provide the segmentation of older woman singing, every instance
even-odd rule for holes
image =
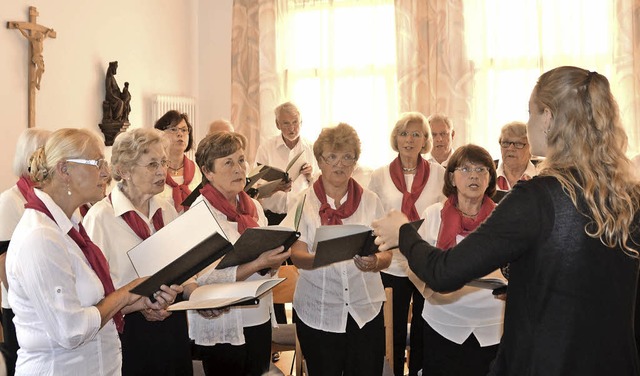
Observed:
[[[163,138],[162,132],[152,129],[138,128],[116,136],[112,151],[112,176],[118,183],[109,195],[91,207],[83,221],[89,235],[103,251],[110,266],[111,276],[116,287],[124,286],[138,276],[127,255],[128,251],[176,218],[178,214],[170,203],[157,195],[163,190],[167,163],[164,147],[167,140]],[[125,331],[121,334],[123,363],[123,375],[175,375],[193,373],[186,317],[186,313],[182,310],[171,314],[165,311],[154,311],[141,307],[136,311],[132,311],[125,315]],[[182,292],[182,286],[173,286],[177,294]]]
[[[301,194],[305,202],[299,226],[300,238],[292,247],[292,261],[300,270],[300,275],[296,288],[293,305],[299,318],[296,322],[297,334],[311,375],[339,375],[343,373],[351,375],[381,375],[384,355],[384,333],[382,311],[382,304],[386,297],[379,271],[389,266],[392,256],[391,252],[381,252],[373,255],[340,262],[314,269],[313,264],[315,257],[312,249],[317,228],[323,225],[354,224],[369,224],[371,220],[384,212],[381,201],[372,191],[363,188],[351,177],[360,153],[360,140],[355,130],[349,125],[342,123],[334,127],[324,128],[314,144],[313,151],[322,174],[313,185]],[[295,211],[290,211],[283,223],[287,226],[294,228]]]

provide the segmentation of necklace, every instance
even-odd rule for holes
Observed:
[[[403,171],[406,172],[412,172],[416,170],[417,169],[417,165],[416,167],[410,168],[402,167]]]
[[[474,214],[470,214],[463,211],[458,207],[456,205],[456,209],[463,215],[467,217],[474,218],[478,215],[480,210]]]
[[[171,174],[175,176],[179,175],[179,171],[183,168],[184,164],[183,164],[178,167],[179,168],[174,168],[169,165],[167,165],[167,168],[173,172]]]

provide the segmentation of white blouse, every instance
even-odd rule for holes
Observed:
[[[294,294],[293,306],[299,318],[307,325],[318,330],[337,333],[345,333],[348,315],[350,315],[361,328],[377,316],[385,299],[384,289],[379,272],[360,272],[352,259],[315,269],[301,270]],[[298,230],[301,235],[299,240],[306,243],[308,251],[312,253],[316,229],[322,225],[318,212],[321,204],[311,187],[300,196],[305,202]],[[342,220],[344,224],[361,224],[370,225],[372,221],[385,215],[381,200],[372,192],[365,188],[359,206],[352,216]],[[296,210],[292,207],[281,225],[295,229],[294,220]],[[335,209],[332,198],[327,197],[328,203]],[[340,203],[346,202],[346,195]]]
[[[26,202],[16,184],[0,194],[0,241],[9,241],[14,231],[24,212],[24,205]],[[10,308],[10,306],[7,298],[8,294],[4,284],[1,284],[1,304],[2,308]]]
[[[202,181],[202,175],[200,169],[196,164],[193,180],[188,184],[189,189],[192,191],[197,188]],[[168,201],[172,205],[174,205],[173,192],[173,188],[167,184],[165,184],[164,189],[159,195],[159,197],[164,199]],[[184,182],[184,176],[171,176],[174,181],[179,185]]]
[[[369,185],[369,189],[376,193],[380,198],[384,207],[385,213],[393,209],[401,210],[403,194],[397,189],[392,180],[389,166],[384,166],[375,170],[372,174]],[[415,204],[417,212],[420,215],[426,208],[434,203],[446,200],[442,192],[444,183],[445,169],[439,164],[433,162],[429,162],[430,170],[429,178],[421,194]],[[382,272],[400,277],[408,277],[409,267],[405,256],[400,253],[398,249],[393,250],[393,258],[390,266]],[[415,175],[411,174],[405,174],[405,181],[409,191]]]
[[[526,169],[520,179],[529,179],[537,175],[537,170],[535,165],[530,161],[529,161]],[[504,169],[504,165],[503,160],[500,160],[496,169],[497,177],[503,177],[506,181],[509,186],[509,190],[512,188],[505,174]],[[496,187],[497,189],[501,188]]]
[[[313,166],[313,173],[317,176],[319,169],[313,151],[313,145],[301,137],[296,145],[291,149],[285,144],[281,134],[278,134],[260,145],[257,150],[255,159],[256,163],[273,166],[284,170],[292,159],[301,152],[304,152],[301,156],[305,161]],[[279,191],[267,198],[259,200],[265,210],[269,210],[275,213],[287,213],[297,194],[310,186],[304,176],[300,176],[296,181],[292,183],[291,192],[285,192]]]
[[[132,210],[141,218],[148,227],[151,235],[156,232],[152,218],[158,209],[162,210],[164,225],[168,224],[179,216],[172,204],[158,196],[152,197],[149,202],[149,218],[135,208],[129,199],[123,193],[120,185],[116,185],[111,192],[111,200],[107,197],[93,205],[84,218],[83,223],[90,238],[103,252],[109,264],[111,276],[116,289],[125,285],[138,277],[136,272],[127,254],[129,250],[139,244],[141,240],[120,215]]]
[[[226,343],[234,345],[241,345],[245,343],[243,328],[263,324],[271,319],[273,323],[276,317],[272,318],[273,306],[272,295],[270,291],[260,299],[260,303],[254,307],[233,308],[229,311],[216,318],[210,319],[203,318],[195,311],[188,311],[189,331],[190,336],[198,345],[209,346]],[[214,269],[221,260],[217,260],[196,276],[198,285],[214,284],[218,282],[236,282],[237,266],[221,269]],[[192,205],[205,201],[230,242],[235,243],[240,236],[237,227],[237,223],[228,221],[226,215],[216,209],[202,196],[198,196]],[[259,217],[258,224],[262,226],[267,226],[267,220],[259,203],[253,199]],[[246,280],[270,279],[269,275],[262,276],[255,272]]]
[[[119,375],[121,371],[121,351],[119,339],[113,320],[109,320],[101,329],[101,319],[99,310],[95,305],[104,298],[104,289],[98,277],[89,264],[82,251],[67,234],[71,227],[76,227],[79,219],[75,214],[71,221],[47,194],[37,189],[36,194],[51,212],[57,224],[45,214],[32,209],[26,210],[15,230],[9,248],[7,260],[7,274],[10,285],[9,300],[15,314],[14,322],[20,347],[15,374],[24,375]]]
[[[431,292],[426,294],[422,317],[436,332],[454,343],[461,344],[473,333],[482,347],[499,344],[502,334],[505,302],[495,298],[490,290],[467,286],[458,290],[450,293],[439,293]],[[422,238],[430,244],[435,246],[441,223],[441,211],[444,203],[436,203],[427,208],[422,216],[426,219],[418,231]],[[486,276],[492,278],[503,278],[498,269]],[[423,281],[416,286],[422,290],[425,286]]]

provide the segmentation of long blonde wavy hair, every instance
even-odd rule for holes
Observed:
[[[540,77],[533,91],[532,99],[541,113],[548,107],[553,119],[547,133],[547,157],[541,166],[541,175],[553,176],[558,179],[576,207],[581,213],[591,219],[585,227],[585,233],[594,238],[599,238],[603,244],[611,248],[619,247],[629,255],[638,256],[637,243],[629,235],[639,227],[633,220],[640,206],[640,186],[633,174],[630,160],[626,156],[627,136],[620,123],[618,106],[611,92],[607,78],[600,74],[575,67],[565,66],[548,71]],[[577,197],[581,192],[586,205],[578,204]]]

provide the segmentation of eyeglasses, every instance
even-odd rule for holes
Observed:
[[[168,160],[163,160],[159,161],[153,161],[146,165],[141,165],[137,164],[137,166],[143,167],[147,169],[150,172],[154,172],[158,170],[161,166],[164,169],[166,169],[169,163]]]
[[[518,142],[502,141],[498,143],[502,146],[501,147],[506,149],[510,147],[512,145],[517,149],[522,149],[528,144],[526,143]]]
[[[356,158],[351,155],[347,154],[343,156],[343,157],[339,159],[335,154],[331,154],[327,156],[320,155],[322,156],[320,156],[324,161],[325,163],[331,166],[336,166],[340,161],[344,167],[349,167],[355,164],[357,160]]]
[[[471,174],[471,172],[475,172],[479,175],[483,175],[489,172],[489,169],[486,167],[474,167],[464,166],[462,167],[456,167],[455,170],[460,172],[462,175],[467,176]]]
[[[401,137],[406,137],[419,138],[423,137],[423,134],[419,132],[413,132],[409,133],[409,132],[404,131],[397,134]]]
[[[301,123],[297,120],[290,122],[285,122],[277,123],[281,126],[279,127],[290,128],[295,128],[299,126],[300,124]]]
[[[104,159],[98,159],[94,160],[86,159],[67,159],[66,162],[68,162],[87,165],[91,165],[95,167],[99,170],[103,169],[108,169],[109,165],[108,163],[109,162]]]
[[[189,132],[189,128],[187,127],[180,127],[182,128],[174,127],[170,127],[172,128],[167,128],[166,131],[172,134],[176,134],[179,133],[184,134],[188,134]]]
[[[432,136],[434,139],[439,136],[443,138],[447,138],[450,134],[449,132],[441,132],[437,133],[431,132]]]

